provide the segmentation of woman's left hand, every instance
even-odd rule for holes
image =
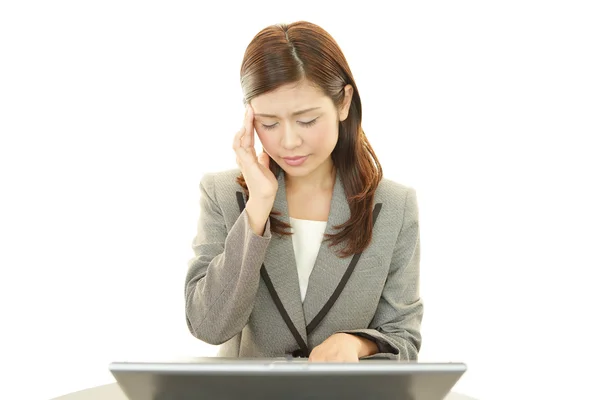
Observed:
[[[359,354],[362,347],[361,338],[354,335],[343,333],[335,333],[313,349],[309,356],[309,361],[320,362],[359,362]]]

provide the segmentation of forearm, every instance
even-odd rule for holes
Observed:
[[[376,348],[371,348],[365,358],[380,358],[404,360],[410,361],[417,360],[421,344],[420,323],[422,315],[422,302],[418,300],[411,308],[412,314],[406,315],[406,320],[379,325],[378,329],[372,328],[359,329],[343,331],[342,333],[348,333],[372,342],[376,345]]]
[[[373,341],[365,337],[352,334],[348,334],[356,343],[358,350],[358,357],[361,358],[370,356],[376,354],[379,350],[377,344]]]
[[[247,213],[250,226],[253,232],[257,235],[262,236],[264,233],[266,222],[268,221],[269,217],[274,201],[274,199],[257,200],[249,199],[246,205],[245,209]]]
[[[252,310],[260,278],[260,270],[270,238],[270,230],[267,237],[256,235],[250,228],[248,216],[244,211],[229,233],[222,252],[208,260],[211,251],[210,244],[204,244],[205,249],[198,250],[199,254],[206,253],[206,258],[201,255],[192,262],[186,280],[186,313],[189,329],[194,336],[210,344],[221,344],[241,331],[246,324]]]

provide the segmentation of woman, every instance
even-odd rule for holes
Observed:
[[[218,355],[226,357],[303,357],[313,361],[355,362],[359,360],[376,358],[416,360],[421,344],[420,328],[423,312],[419,291],[419,233],[417,201],[414,189],[383,178],[381,167],[361,127],[361,100],[349,66],[334,39],[319,26],[304,21],[267,27],[256,35],[247,48],[241,68],[241,82],[246,110],[243,126],[234,138],[233,145],[239,169],[207,174],[201,180],[201,212],[185,287],[187,325],[193,335],[204,342],[220,346]],[[257,156],[254,149],[255,131],[264,151]]]

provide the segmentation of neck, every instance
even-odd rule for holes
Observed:
[[[333,188],[336,177],[336,170],[331,159],[330,159],[310,174],[310,175],[298,177],[291,176],[287,174],[285,176],[286,189],[295,191],[316,190],[329,190]]]

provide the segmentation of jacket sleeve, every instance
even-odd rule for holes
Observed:
[[[260,269],[265,257],[267,247],[271,238],[270,223],[267,219],[264,235],[259,236],[251,229],[245,208],[228,233],[222,210],[216,198],[214,174],[205,174],[200,183],[200,215],[197,227],[197,233],[192,244],[195,257],[188,262],[188,269],[185,281],[185,310],[188,329],[196,338],[213,345],[220,345],[240,333],[247,322],[253,308],[260,278]],[[235,198],[224,200],[236,202]]]
[[[423,314],[423,304],[419,294],[420,262],[420,242],[418,212],[418,208],[415,190],[409,187],[406,196],[402,226],[394,249],[387,279],[374,317],[368,329],[349,330],[343,332],[357,335],[373,341],[377,344],[379,350],[377,354],[365,357],[362,359],[382,359],[417,360],[421,344],[421,335],[420,331]]]

